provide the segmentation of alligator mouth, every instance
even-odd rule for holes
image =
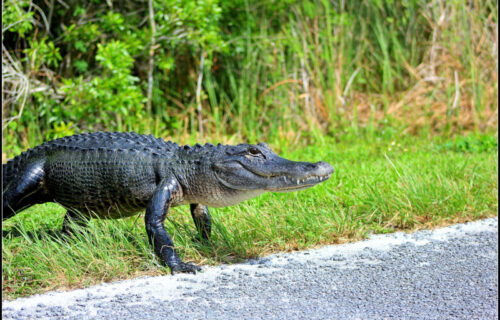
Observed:
[[[323,174],[315,174],[313,173],[300,178],[289,175],[283,174],[277,174],[273,173],[267,174],[262,173],[244,164],[245,163],[238,162],[241,166],[250,172],[259,177],[264,178],[267,180],[273,180],[278,183],[271,183],[273,184],[277,184],[277,186],[271,186],[263,188],[265,191],[282,192],[295,191],[309,188],[330,178],[334,170],[328,171]],[[321,171],[320,169],[315,171]]]
[[[323,175],[313,175],[303,178],[296,178],[289,176],[285,175],[279,176],[272,176],[273,179],[276,179],[283,183],[282,185],[277,187],[271,187],[264,189],[267,191],[279,191],[283,192],[290,191],[295,191],[311,187],[328,179],[331,177],[331,173]]]

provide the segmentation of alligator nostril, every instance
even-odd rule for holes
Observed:
[[[305,167],[307,168],[305,169],[316,169],[318,167],[316,163],[307,163]]]
[[[312,171],[316,172],[314,174],[319,176],[322,175],[326,175],[330,174],[334,171],[332,166],[329,163],[322,161],[314,163],[304,163],[302,167],[302,168],[307,171]]]

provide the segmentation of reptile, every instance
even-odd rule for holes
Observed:
[[[192,217],[201,239],[208,240],[211,233],[211,220],[207,207],[221,207],[233,205],[266,192],[285,192],[306,189],[328,179],[333,172],[332,166],[326,162],[297,162],[278,157],[266,143],[232,145],[212,144],[184,146],[149,135],[142,135],[131,132],[95,132],[69,136],[49,141],[24,152],[2,165],[3,181],[3,221],[33,205],[48,202],[56,202],[67,210],[63,222],[63,233],[71,232],[71,221],[82,224],[90,218],[114,219],[131,216],[145,209],[145,227],[149,241],[158,257],[169,267],[172,273],[195,273],[201,269],[198,265],[183,262],[176,251],[171,238],[163,226],[170,207],[189,204]]]

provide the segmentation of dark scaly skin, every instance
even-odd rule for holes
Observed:
[[[150,136],[131,133],[97,132],[66,137],[50,141],[25,152],[2,165],[3,181],[3,221],[37,203],[56,202],[68,209],[63,224],[63,232],[70,232],[70,221],[83,225],[85,218],[119,218],[133,215],[146,208],[145,224],[149,240],[158,256],[175,272],[195,272],[201,269],[197,266],[181,261],[163,224],[170,207],[189,204],[194,222],[202,240],[208,240],[211,232],[211,223],[207,206],[221,207],[235,204],[268,191],[284,192],[305,189],[328,179],[334,170],[327,162],[312,163],[291,161],[278,157],[266,144],[230,146],[226,145],[182,146]]]
[[[190,204],[191,214],[196,227],[199,233],[203,240],[209,240],[211,233],[211,222],[209,212],[207,207],[200,204]]]
[[[195,273],[197,271],[202,269],[194,264],[187,264],[181,261],[174,249],[173,243],[170,237],[166,231],[163,224],[171,202],[175,202],[177,198],[182,197],[182,191],[180,185],[174,177],[162,182],[146,207],[145,223],[149,241],[152,244],[156,254],[170,267],[172,273],[181,272]]]

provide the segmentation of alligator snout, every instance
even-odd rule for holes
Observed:
[[[319,176],[324,176],[331,175],[334,171],[333,167],[328,163],[323,161],[319,161],[321,162],[311,163],[307,163],[305,166],[305,170],[308,171],[313,171],[313,174]]]

